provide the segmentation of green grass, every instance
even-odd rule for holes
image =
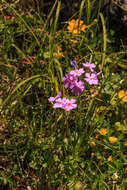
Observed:
[[[30,14],[25,8],[20,13],[19,9],[22,5],[19,3],[8,3],[4,0],[1,2],[0,15],[0,75],[1,79],[0,92],[0,153],[0,189],[5,188],[9,190],[29,189],[34,190],[117,190],[126,190],[127,182],[127,139],[127,102],[123,102],[118,96],[119,90],[127,90],[127,69],[126,60],[127,46],[121,41],[122,45],[117,52],[117,48],[113,46],[115,31],[107,29],[108,19],[104,17],[100,11],[101,1],[98,1],[95,11],[92,11],[93,2],[83,0],[79,8],[79,12],[75,14],[75,18],[83,20],[84,11],[86,10],[86,19],[84,23],[90,26],[82,32],[78,34],[73,34],[67,30],[68,24],[60,21],[60,17],[63,5],[59,0],[47,17],[40,13],[39,6],[31,8],[34,13]],[[98,76],[99,84],[94,86],[90,85],[85,82],[85,89],[80,96],[75,95],[68,89],[64,87],[63,81],[63,77],[67,73],[74,69],[69,63],[73,60],[77,60],[78,68],[82,68],[82,63],[88,62],[95,63],[97,72],[102,71],[102,74]],[[65,98],[76,98],[77,108],[68,112],[62,109],[54,109],[52,103],[49,103],[48,98],[52,96],[56,96],[60,90]],[[108,139],[112,136],[117,137],[117,142],[112,144]],[[101,135],[99,131],[104,128],[109,132],[105,135]],[[26,61],[31,63],[29,64],[22,63],[22,57],[26,57]],[[63,53],[63,57],[59,57],[55,54],[59,52]],[[112,155],[112,161],[107,160]],[[3,16],[10,16],[9,20]],[[15,20],[11,20],[12,16],[15,16]],[[35,57],[32,61],[29,56]]]

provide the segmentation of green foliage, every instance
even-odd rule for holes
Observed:
[[[31,7],[33,14],[24,9],[18,10],[25,3],[23,0],[22,5],[17,1],[14,3],[2,0],[0,10],[0,71],[1,82],[0,91],[0,147],[1,151],[0,156],[0,188],[17,189],[48,190],[92,190],[97,189],[101,190],[114,189],[126,189],[127,183],[127,156],[126,152],[127,146],[127,121],[126,117],[127,103],[118,97],[118,91],[127,89],[127,70],[126,60],[127,46],[124,45],[117,53],[112,43],[114,40],[114,31],[106,30],[106,22],[101,9],[101,0],[96,5],[94,1],[86,0],[82,0],[77,17],[82,20],[84,11],[85,11],[86,21],[87,28],[80,33],[76,34],[67,31],[67,24],[60,21],[60,16],[63,4],[62,1],[56,1],[56,5],[51,8],[50,15],[46,16],[41,13],[38,4],[33,8],[30,3],[27,7]],[[85,89],[81,95],[77,96],[73,94],[63,86],[63,76],[73,69],[70,64],[71,60],[76,60],[79,68],[81,67],[83,62],[96,63],[98,72],[102,70],[102,74],[98,76],[100,83],[96,86],[85,85]],[[47,101],[50,96],[55,96],[61,90],[63,95],[69,98],[75,98],[78,105],[76,109],[68,112],[61,109],[53,109],[52,104]],[[117,137],[117,142],[111,143],[109,137]],[[100,129],[107,129],[106,136],[100,133]],[[96,6],[95,12],[91,7]]]

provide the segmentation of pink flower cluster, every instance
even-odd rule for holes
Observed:
[[[70,99],[70,100],[64,97],[65,98],[60,98],[62,94],[63,93],[59,92],[56,97],[51,97],[47,100],[50,102],[55,102],[53,106],[53,108],[61,108],[67,111],[69,111],[76,108],[77,106],[77,104],[75,104],[76,100],[74,99]]]
[[[15,20],[15,16],[4,16],[5,21],[6,20],[9,20],[14,21]]]
[[[83,65],[85,68],[87,72],[86,73],[85,72],[86,71],[82,68],[77,69],[69,71],[71,72],[67,74],[63,78],[63,82],[66,88],[70,88],[72,92],[78,95],[79,95],[84,91],[85,85],[84,81],[80,80],[78,80],[78,76],[79,77],[83,74],[85,73],[85,74],[84,76],[85,76],[84,80],[91,85],[97,85],[98,83],[98,78],[97,78],[100,73],[96,73],[96,71],[94,71],[94,69],[96,66],[95,64],[91,64],[87,62],[85,63],[83,63]],[[64,97],[62,98],[60,98],[62,94],[59,92],[56,97],[51,97],[47,100],[50,102],[55,102],[53,106],[53,108],[61,108],[67,111],[69,111],[76,108],[77,106],[77,104],[75,104],[76,100],[72,98],[70,100]],[[73,61],[74,62],[70,64],[75,67],[77,66],[76,61]]]
[[[32,61],[33,62],[35,60],[35,57],[33,56],[22,57],[22,62],[23,64],[26,64],[28,65],[31,63],[30,61]],[[31,60],[29,61],[29,60]]]
[[[70,73],[65,75],[65,77],[63,77],[63,82],[66,88],[70,88],[74,94],[80,95],[84,90],[84,81],[80,80],[78,81],[77,77],[79,77],[83,74],[85,73],[85,77],[84,80],[91,85],[97,85],[98,83],[98,77],[97,79],[98,74],[94,71],[94,69],[96,66],[95,64],[91,64],[87,62],[85,63],[83,63],[83,65],[86,69],[87,70],[91,71],[86,73],[85,72],[83,68],[77,69],[70,71]]]

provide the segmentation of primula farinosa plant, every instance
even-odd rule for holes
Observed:
[[[61,108],[67,111],[71,111],[69,110],[74,109],[77,107],[77,104],[75,104],[76,100],[74,99],[70,99],[70,100],[64,97],[65,98],[60,98],[61,94],[61,93],[60,91],[56,97],[51,97],[47,100],[49,100],[49,102],[54,102],[55,100],[54,106],[53,104],[53,108]]]
[[[67,75],[66,73],[64,78],[63,76],[63,81],[65,88],[70,88],[72,93],[73,93],[79,96],[84,90],[85,88],[85,82],[86,82],[90,85],[97,85],[98,83],[98,75],[101,73],[95,73],[97,72],[93,69],[97,66],[95,64],[91,64],[87,62],[82,64],[84,67],[85,68],[81,68],[73,70],[71,70]],[[47,100],[50,102],[55,102],[53,106],[53,108],[61,108],[65,110],[65,111],[69,111],[76,108],[77,106],[77,104],[75,104],[76,100],[74,99],[70,99],[70,100],[65,97],[61,98],[62,94],[63,93],[59,92],[56,97],[51,97]],[[70,63],[72,67],[77,67],[77,65],[76,61],[73,61]],[[78,78],[80,77],[84,78],[81,80]]]

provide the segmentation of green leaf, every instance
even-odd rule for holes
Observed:
[[[115,128],[119,131],[121,131],[126,132],[127,130],[127,126],[120,123],[121,122],[116,122],[115,125],[117,128]]]
[[[119,66],[124,69],[127,69],[127,64],[117,63],[118,65]]]

